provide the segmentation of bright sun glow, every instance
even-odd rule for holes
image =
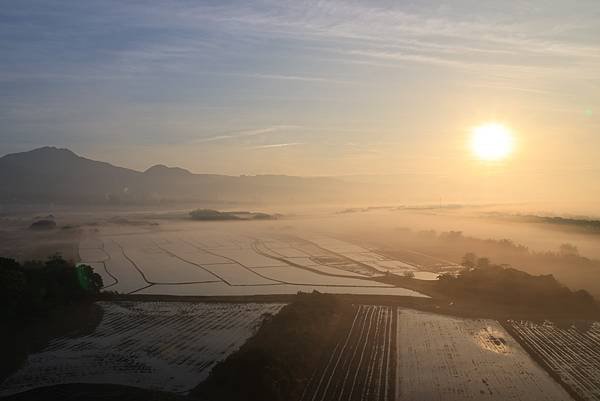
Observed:
[[[488,123],[475,127],[472,131],[471,144],[471,148],[474,154],[481,160],[493,161],[506,158],[513,151],[513,139],[511,131],[503,125],[496,123]]]

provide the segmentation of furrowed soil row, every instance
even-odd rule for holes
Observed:
[[[301,401],[377,401],[392,400],[393,392],[389,383],[393,367],[390,362],[393,351],[392,330],[395,313],[392,306],[382,306],[358,305],[352,323],[341,329],[339,335],[339,339],[332,352],[323,361],[308,384]]]
[[[482,400],[499,401],[511,400],[520,401],[562,401],[571,399],[568,393],[540,367],[497,321],[482,319],[465,319],[400,308],[398,314],[396,399],[450,401]]]
[[[52,341],[41,353],[31,355],[23,368],[4,381],[0,387],[0,396],[12,394],[33,388],[66,383],[103,383],[120,384],[165,391],[185,393],[205,379],[214,365],[241,346],[256,330],[265,313],[277,313],[283,304],[219,304],[151,302],[98,302],[104,310],[104,319],[92,334],[74,338],[66,337]]]
[[[509,321],[508,324],[515,336],[521,340],[525,347],[563,383],[577,399],[599,401],[600,395],[600,323],[596,322],[584,329],[574,327],[562,328],[548,322],[542,324],[526,321]]]

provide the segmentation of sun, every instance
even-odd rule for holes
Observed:
[[[513,150],[513,136],[511,131],[503,125],[498,123],[486,123],[472,129],[471,136],[471,149],[476,157],[485,161],[496,161],[501,160],[510,155]]]

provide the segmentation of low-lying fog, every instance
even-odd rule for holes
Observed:
[[[363,235],[367,241],[389,244],[402,237],[398,231],[405,229],[416,231],[434,230],[438,233],[453,231],[461,231],[464,236],[486,239],[509,239],[516,243],[524,245],[532,250],[540,252],[558,250],[561,244],[570,243],[578,247],[581,255],[600,259],[600,233],[582,233],[566,227],[556,227],[550,224],[515,222],[494,215],[494,209],[482,209],[478,208],[465,210],[439,209],[407,210],[403,209],[392,211],[386,209],[363,211],[355,211],[343,210],[339,213],[315,216],[300,223],[312,228],[345,235],[350,233]]]
[[[196,225],[218,224],[220,230],[226,229],[232,232],[275,231],[294,234],[313,233],[325,234],[383,252],[400,260],[405,259],[424,266],[429,266],[425,257],[440,261],[460,262],[463,255],[468,252],[490,258],[493,263],[507,264],[534,274],[553,274],[561,281],[573,289],[585,288],[595,295],[600,295],[600,233],[582,225],[537,223],[524,222],[513,216],[536,214],[532,209],[512,207],[348,207],[271,207],[257,206],[240,208],[223,207],[219,210],[248,210],[282,215],[277,220],[204,222],[190,220],[188,212],[196,207],[179,206],[171,209],[126,208],[107,210],[79,210],[63,208],[22,212],[18,214],[4,213],[0,226],[0,256],[16,257],[20,259],[41,258],[56,252],[62,253],[65,257],[77,259],[77,245],[80,228],[88,229],[96,227],[135,230],[174,230],[174,224],[193,230]],[[57,226],[54,230],[38,232],[29,228],[31,222],[49,215],[56,220]],[[578,255],[567,255],[559,248],[566,243],[575,245]],[[512,242],[494,242],[487,239],[497,240],[507,239]],[[526,250],[516,245],[526,246]]]

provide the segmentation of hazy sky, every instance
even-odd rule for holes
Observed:
[[[0,150],[2,154],[45,145],[68,147],[83,155],[142,170],[159,162],[197,171],[234,174],[279,173],[309,175],[358,174],[416,174],[426,176],[461,175],[466,181],[483,173],[505,177],[562,177],[560,182],[591,184],[600,180],[600,2],[596,0],[483,1],[479,0],[426,1],[285,1],[180,1],[12,0],[2,2],[0,13]],[[516,153],[495,167],[473,159],[467,147],[469,128],[492,119],[506,124],[515,131]]]

